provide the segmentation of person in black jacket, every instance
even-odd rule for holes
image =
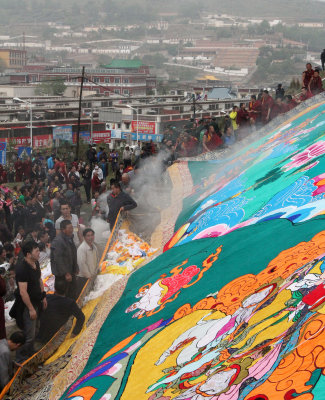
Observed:
[[[91,198],[91,181],[92,173],[89,165],[87,164],[85,167],[85,168],[82,173],[83,183],[85,190],[87,198],[87,203],[90,204]]]
[[[79,334],[83,326],[85,320],[85,316],[74,300],[64,296],[68,285],[62,280],[55,280],[55,293],[53,294],[47,295],[47,308],[41,315],[39,332],[37,340],[43,343],[47,343],[55,334],[68,320],[72,315],[77,319],[72,335],[75,336]]]
[[[110,229],[112,230],[118,215],[119,211],[126,211],[131,210],[137,207],[137,203],[126,193],[122,191],[119,183],[115,182],[111,185],[112,193],[108,196],[107,200],[109,208],[108,221],[110,225]]]
[[[278,99],[278,98],[283,99],[285,94],[285,91],[283,87],[282,88],[282,84],[278,84],[275,95],[275,98]]]
[[[15,294],[16,299],[14,304],[10,311],[10,316],[16,319],[17,326],[24,331],[26,339],[25,345],[18,349],[16,353],[17,362],[22,362],[31,356],[34,352],[34,342],[37,332],[37,321],[40,315],[41,309],[45,310],[47,306],[46,296],[41,276],[41,272],[38,260],[40,251],[36,242],[29,241],[22,246],[22,250],[24,255],[24,259],[18,263],[15,270],[17,287]]]
[[[70,220],[64,220],[60,222],[60,232],[53,241],[51,245],[51,267],[52,273],[55,277],[55,281],[65,281],[67,286],[66,295],[72,299],[76,299],[78,294],[77,289],[76,275],[78,274],[79,270],[77,263],[77,250],[73,238],[74,229]]]
[[[321,58],[322,68],[323,72],[325,69],[325,49],[323,49],[323,50],[320,57]]]
[[[95,163],[97,159],[97,153],[95,149],[93,148],[91,144],[89,144],[89,147],[86,153],[86,156],[90,165],[90,169],[92,170],[92,166],[94,162]]]

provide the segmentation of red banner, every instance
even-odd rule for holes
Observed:
[[[101,142],[107,143],[105,144],[111,143],[111,131],[95,131],[97,132],[93,132],[93,135],[92,140],[93,138],[93,143],[103,143]]]
[[[22,137],[4,138],[0,138],[0,142],[4,142],[9,143],[17,150],[20,147],[29,147],[30,145],[30,138],[29,136],[27,137]],[[33,148],[51,148],[52,146],[52,135],[36,135],[38,136],[33,136]]]
[[[132,132],[136,132],[148,134],[155,134],[156,132],[156,124],[155,122],[141,121],[132,121],[131,128],[132,128]],[[138,126],[138,130],[137,128]]]
[[[53,144],[53,139],[52,135],[39,135],[34,137],[33,138],[33,148],[51,148]]]
[[[93,138],[92,136],[93,143],[97,144],[100,143],[105,143],[107,144],[111,142],[111,132],[110,130],[106,131],[97,131],[93,132]],[[86,143],[90,143],[90,134],[87,130],[87,132],[80,132],[80,140],[84,141]],[[73,134],[73,143],[75,144],[77,140],[77,134],[75,131]]]

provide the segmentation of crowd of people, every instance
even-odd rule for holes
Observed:
[[[16,350],[16,363],[20,364],[30,357],[39,347],[50,339],[72,315],[77,319],[73,334],[77,335],[81,331],[85,318],[76,301],[87,279],[94,277],[97,273],[99,260],[99,250],[95,242],[95,232],[89,226],[91,217],[103,218],[113,228],[119,213],[134,209],[138,205],[131,196],[133,191],[131,180],[136,174],[142,160],[152,155],[158,150],[150,143],[140,148],[139,144],[133,147],[125,146],[123,153],[113,150],[108,152],[102,147],[89,146],[83,160],[75,160],[70,163],[52,154],[47,155],[37,154],[33,159],[17,160],[14,167],[14,183],[9,184],[3,180],[0,186],[0,375],[0,390],[6,385],[12,372],[12,364],[9,356],[11,350]],[[4,311],[7,302],[13,302],[9,315],[16,320],[16,324],[19,329],[7,338]],[[49,264],[55,280],[52,292],[45,291],[41,274],[41,268]],[[88,213],[81,213],[81,208],[84,203],[89,203]],[[107,187],[107,175],[112,176]]]
[[[259,95],[252,95],[248,107],[243,102],[238,106],[234,105],[229,113],[224,117],[222,122],[218,123],[216,118],[205,118],[198,121],[193,121],[189,124],[185,125],[183,130],[179,132],[174,128],[170,128],[165,132],[163,144],[172,152],[174,159],[181,157],[190,157],[203,153],[231,146],[236,142],[242,139],[249,133],[265,125],[278,116],[291,110],[304,101],[324,91],[319,69],[313,69],[311,64],[307,62],[306,69],[302,75],[301,83],[302,85],[300,93],[296,97],[286,93],[281,83],[277,85],[273,98],[267,89],[260,91]]]

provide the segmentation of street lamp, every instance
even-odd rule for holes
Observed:
[[[133,107],[132,106],[127,104],[126,106],[130,109],[131,109],[136,112],[137,116],[137,130],[136,135],[137,133],[136,139],[137,137],[137,146],[138,144],[138,133],[139,129],[138,122],[139,124],[138,115],[138,110]]]
[[[32,109],[32,103],[29,101],[24,100],[19,98],[20,97],[15,97],[12,99],[16,102],[19,102],[24,103],[28,105],[29,105],[30,115],[30,142],[31,152],[33,149],[33,129],[32,122],[33,124]]]

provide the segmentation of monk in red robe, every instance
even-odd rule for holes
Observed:
[[[323,86],[321,77],[319,75],[319,71],[317,70],[315,70],[313,76],[310,81],[308,86],[309,92],[311,92],[312,95],[316,95],[322,92],[323,90]]]
[[[272,107],[274,103],[274,101],[272,97],[269,94],[268,90],[264,90],[262,95],[261,104],[261,112],[262,122],[263,124],[267,124],[270,120]]]
[[[303,73],[302,76],[302,86],[308,88],[309,83],[314,74],[314,69],[313,71],[311,63],[307,63],[306,65],[306,69]]]
[[[207,152],[216,150],[219,147],[223,144],[223,140],[222,139],[215,131],[214,125],[209,125],[208,131],[204,134],[203,139],[203,152]]]
[[[250,123],[251,125],[255,125],[255,123],[260,121],[261,113],[261,101],[256,99],[256,97],[257,96],[253,95],[251,96],[251,100],[249,104],[249,111]]]
[[[197,139],[187,133],[185,133],[184,137],[184,141],[182,144],[182,146],[185,152],[185,156],[189,157],[197,155],[198,143]]]
[[[284,103],[285,111],[287,112],[291,110],[297,106],[298,104],[298,102],[290,95],[286,95],[284,98]]]
[[[23,162],[23,174],[25,178],[30,178],[32,167],[32,163],[30,157],[26,157],[28,158]]]
[[[22,182],[23,174],[23,164],[21,160],[19,159],[18,158],[14,165],[15,166],[16,176],[16,182]]]
[[[299,97],[298,101],[299,103],[304,101],[307,100],[312,97],[312,95],[305,86],[301,90],[301,95]]]
[[[249,115],[248,111],[247,111],[244,103],[242,103],[241,102],[240,107],[237,113],[236,122],[239,127],[242,128],[247,126],[249,121]]]
[[[277,98],[275,102],[272,107],[270,117],[270,119],[273,119],[282,114],[286,112],[286,105],[283,103],[281,98]]]

